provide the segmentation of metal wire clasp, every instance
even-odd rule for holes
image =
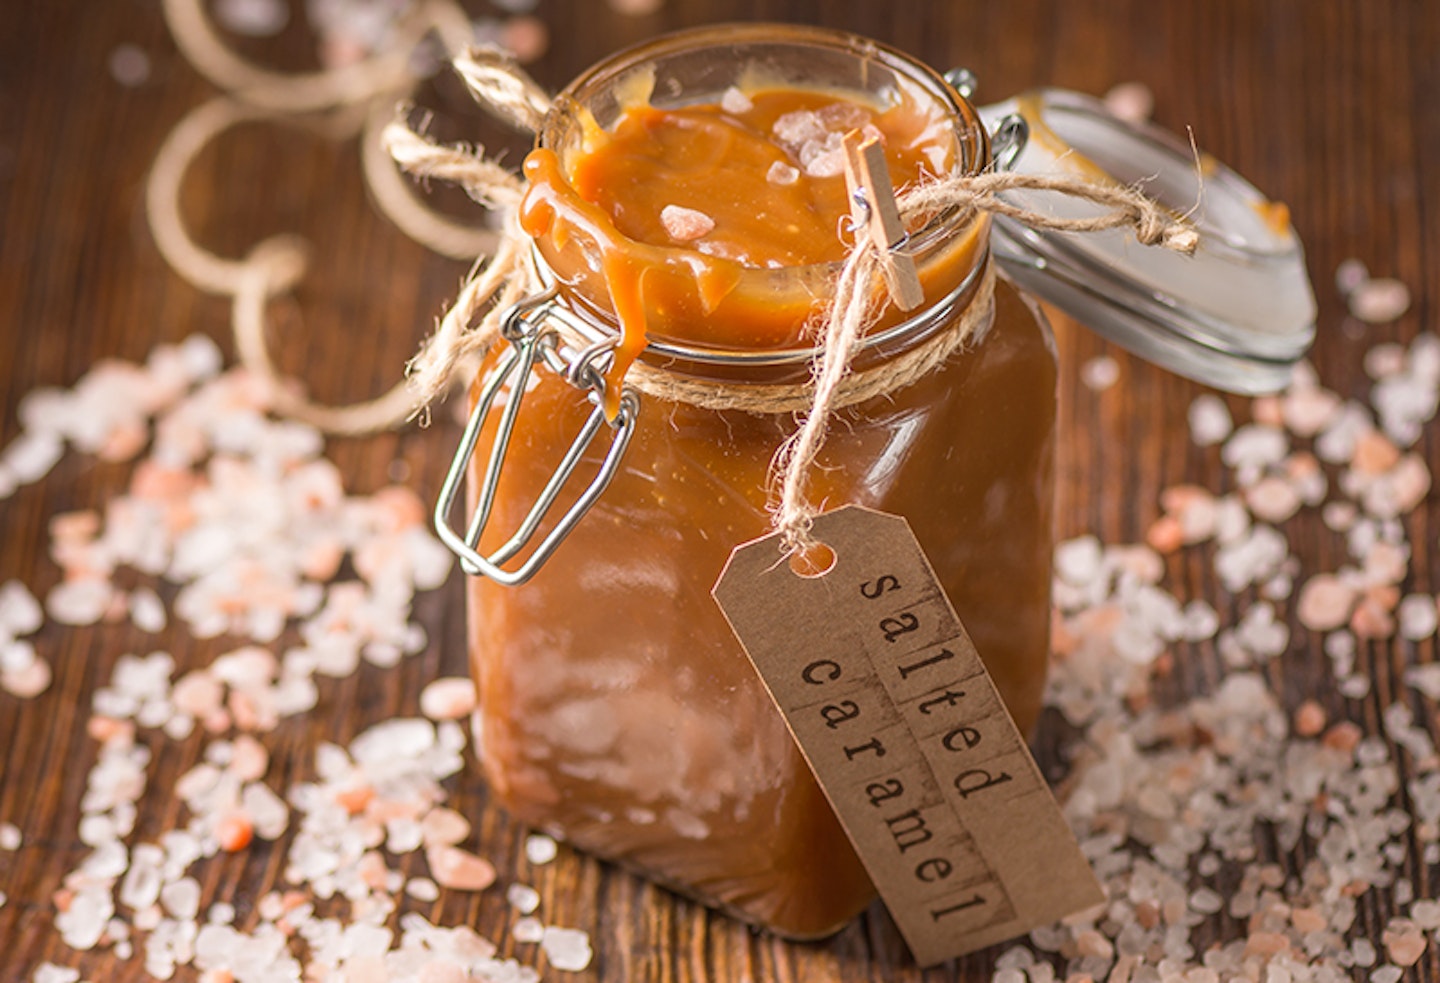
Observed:
[[[553,287],[519,302],[503,315],[500,334],[511,346],[484,387],[469,418],[437,500],[433,521],[440,540],[460,558],[462,570],[510,586],[522,584],[534,575],[597,500],[617,471],[634,430],[640,407],[638,394],[624,386],[615,419],[607,422],[604,410],[605,377],[596,364],[610,355],[615,341],[603,342],[575,351],[554,327],[547,325],[557,290]],[[538,360],[586,393],[593,409],[517,531],[501,546],[487,556],[479,553],[479,543],[491,517],[501,472],[529,382]],[[603,425],[611,429],[610,445],[596,475],[518,567],[503,568],[529,545]],[[502,390],[508,392],[475,501],[474,513],[463,535],[451,524],[450,518],[461,481],[468,473],[484,423]]]

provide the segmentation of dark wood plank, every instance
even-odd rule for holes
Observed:
[[[598,0],[541,0],[553,41],[535,75],[552,88],[611,51],[662,30],[728,19],[792,20],[848,28],[894,43],[941,67],[964,64],[980,76],[982,101],[1046,83],[1096,92],[1134,78],[1155,90],[1157,121],[1176,129],[1192,126],[1200,143],[1290,206],[1306,243],[1320,305],[1322,334],[1312,357],[1328,386],[1350,398],[1369,392],[1359,358],[1378,339],[1405,340],[1436,325],[1440,264],[1434,228],[1440,211],[1440,131],[1440,6],[1408,0],[1171,4],[1131,0],[1017,0],[1007,4],[672,0],[651,16],[619,17]],[[32,386],[72,384],[97,359],[141,359],[156,344],[202,331],[229,347],[227,304],[198,293],[166,268],[142,221],[142,183],[155,149],[179,116],[212,93],[169,42],[155,0],[10,4],[0,48],[0,442],[18,433],[18,401]],[[184,199],[201,240],[234,255],[272,232],[297,230],[318,243],[317,264],[293,303],[272,311],[286,337],[281,358],[325,400],[357,399],[386,387],[455,286],[464,266],[426,254],[367,207],[354,144],[246,127],[199,160]],[[473,771],[455,784],[458,807],[479,818],[476,835],[503,875],[538,887],[548,919],[591,931],[598,959],[578,980],[857,981],[977,978],[991,967],[993,952],[921,975],[878,906],[826,945],[797,946],[771,939],[563,848],[557,864],[532,870],[523,858],[523,829],[491,807]],[[74,833],[84,776],[96,753],[83,731],[90,696],[121,654],[156,644],[135,630],[48,627],[37,640],[57,670],[51,691],[30,702],[0,692],[0,818],[23,828],[25,848],[0,857],[0,978],[21,979],[43,959],[81,967],[90,980],[144,980],[140,961],[70,953],[53,932],[50,896],[85,851]],[[1062,360],[1059,533],[1134,542],[1157,515],[1157,492],[1176,483],[1224,481],[1217,451],[1189,445],[1184,411],[1202,387],[1176,379],[1063,320],[1056,325]],[[374,720],[412,709],[426,680],[465,670],[459,581],[417,604],[431,647],[393,674],[368,670],[325,689],[319,710],[270,734],[276,775],[287,783],[311,773],[316,740],[347,741]],[[51,515],[99,503],[122,488],[123,470],[68,456],[47,480],[0,503],[0,581],[20,577],[41,593],[56,580],[43,533]],[[1377,732],[1381,708],[1404,699],[1434,727],[1435,708],[1398,683],[1404,663],[1436,659],[1435,642],[1367,646],[1361,657],[1376,686],[1363,701],[1335,694],[1317,635],[1298,630],[1270,677],[1290,707],[1308,696]],[[455,430],[445,419],[431,429],[330,445],[352,491],[379,488],[398,467],[426,498],[434,495]],[[1394,326],[1347,325],[1331,273],[1349,255],[1410,284],[1417,302]],[[257,897],[279,881],[283,843],[204,867],[205,899],[231,898],[246,919]],[[151,743],[157,753],[139,829],[151,836],[180,816],[167,790],[201,752],[195,740]],[[1434,495],[1405,522],[1415,553],[1407,589],[1433,592],[1440,584],[1440,503]],[[430,906],[427,915],[474,924],[512,953],[506,903],[493,892]],[[1307,570],[1334,569],[1345,546],[1309,512],[1287,527]],[[1191,647],[1161,691],[1173,695],[1213,689],[1222,670],[1212,644]],[[1171,562],[1175,588],[1234,611],[1203,560],[1189,554]],[[152,58],[151,79],[133,90],[117,85],[105,63],[120,43],[136,44]],[[310,40],[294,29],[276,43],[248,47],[282,66],[304,65]],[[1120,383],[1098,394],[1078,383],[1079,366],[1102,354],[1120,363]],[[180,667],[203,665],[225,648],[176,634],[164,640]],[[1374,893],[1363,902],[1360,925],[1376,937],[1393,911]],[[1433,897],[1440,881],[1416,856],[1408,870],[1419,894]],[[1047,772],[1064,772],[1054,727],[1040,736]],[[1434,947],[1412,978],[1437,979]],[[1429,461],[1438,460],[1433,427],[1419,445]]]

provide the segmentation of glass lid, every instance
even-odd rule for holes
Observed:
[[[1316,309],[1301,246],[1283,204],[1270,201],[1234,171],[1160,129],[1119,120],[1097,99],[1066,91],[1045,88],[979,110],[993,132],[997,167],[1024,173],[1077,176],[1135,186],[1176,214],[1188,216],[1200,232],[1200,244],[1193,257],[1139,244],[1128,229],[1084,234],[1034,230],[1005,217],[995,217],[991,244],[998,263],[1019,285],[1136,354],[1179,374],[1234,393],[1259,394],[1283,389],[1314,338]],[[1077,219],[1099,214],[1103,207],[1056,192],[1025,189],[1005,193],[1006,201],[1026,209]]]

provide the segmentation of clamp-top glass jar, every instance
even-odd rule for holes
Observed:
[[[774,706],[709,594],[733,547],[769,532],[769,475],[777,450],[795,427],[794,413],[695,405],[665,381],[708,382],[745,394],[806,381],[812,354],[805,329],[830,289],[835,263],[735,262],[721,245],[704,252],[704,224],[660,225],[672,241],[638,241],[618,232],[620,212],[680,207],[720,226],[735,210],[776,211],[769,195],[799,172],[823,178],[825,166],[795,155],[778,174],[761,170],[729,200],[703,172],[735,157],[703,142],[711,122],[743,141],[773,125],[788,100],[859,107],[895,148],[910,138],[931,174],[992,167],[991,141],[978,110],[929,68],[894,50],[847,34],[762,24],[674,34],[615,56],[583,75],[558,97],[526,170],[533,182],[524,211],[547,290],[506,317],[507,350],[491,352],[471,393],[477,408],[436,514],[442,535],[477,573],[468,585],[470,650],[480,696],[481,758],[493,795],[517,817],[711,905],[790,937],[817,938],[838,929],[869,902],[874,890]],[[912,230],[905,246],[917,262],[926,302],[910,315],[886,309],[855,366],[879,370],[941,336],[961,318],[981,318],[965,345],[917,380],[839,411],[812,478],[811,497],[829,507],[853,502],[907,517],[1019,726],[1028,732],[1039,712],[1048,651],[1056,369],[1053,341],[1036,305],[991,273],[990,218],[943,213]],[[650,113],[640,127],[685,158],[686,176],[711,189],[698,200],[653,180],[604,189],[614,199],[607,214],[584,175],[597,146],[612,144],[640,106]],[[639,310],[646,330],[638,360],[652,382],[643,396],[622,383],[620,329]],[[472,519],[466,537],[446,525],[458,481],[468,466]],[[764,217],[740,237],[782,238],[794,230]],[[748,113],[772,95],[780,107],[758,123]]]

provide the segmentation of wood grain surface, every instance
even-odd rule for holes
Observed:
[[[599,0],[540,0],[552,43],[533,73],[552,89],[616,48],[664,30],[725,20],[791,20],[845,28],[890,42],[941,68],[966,65],[981,79],[981,102],[1047,83],[1099,94],[1119,82],[1141,80],[1155,92],[1157,121],[1175,130],[1192,127],[1200,144],[1291,207],[1318,293],[1321,332],[1312,357],[1327,385],[1347,397],[1369,391],[1360,358],[1369,345],[1438,327],[1440,183],[1440,4],[1403,0],[1168,3],[1157,0],[863,0],[671,0],[650,16],[624,17]],[[154,345],[203,331],[230,350],[227,302],[199,293],[165,266],[143,220],[143,182],[154,152],[176,120],[214,91],[174,50],[155,0],[11,0],[0,18],[0,444],[18,434],[17,404],[32,386],[70,385],[100,358],[142,359]],[[259,126],[242,128],[201,157],[183,192],[198,240],[229,256],[278,231],[295,231],[316,242],[316,264],[291,302],[274,306],[279,359],[323,400],[356,400],[389,386],[465,271],[407,240],[367,205],[355,143]],[[96,749],[83,730],[90,698],[122,652],[147,651],[155,641],[130,627],[46,628],[36,640],[57,673],[48,693],[24,702],[0,691],[0,818],[22,828],[25,847],[0,857],[0,980],[21,980],[45,959],[77,967],[92,981],[146,980],[140,961],[71,952],[53,931],[51,895],[86,850],[75,834],[83,783]],[[755,932],[564,848],[557,863],[524,873],[541,892],[548,920],[589,930],[597,958],[575,981],[968,980],[989,972],[994,951],[922,975],[878,906],[827,944],[794,946]],[[1218,452],[1193,447],[1184,422],[1188,403],[1202,391],[1063,322],[1059,534],[1095,533],[1108,542],[1136,542],[1157,514],[1158,491],[1177,482],[1222,483]],[[397,671],[364,670],[324,691],[319,709],[274,731],[272,779],[287,784],[309,773],[317,740],[347,741],[377,719],[412,712],[426,680],[466,671],[459,573],[445,589],[419,598],[416,615],[429,630],[430,648]],[[0,581],[19,577],[42,596],[59,575],[46,553],[46,524],[53,514],[102,502],[121,488],[125,469],[69,454],[49,477],[0,503]],[[353,491],[371,491],[400,474],[427,499],[434,497],[457,431],[448,420],[432,428],[329,444]],[[1299,630],[1270,674],[1290,707],[1309,696],[1379,732],[1378,711],[1401,692],[1396,654],[1382,644],[1364,651],[1376,684],[1364,701],[1336,695],[1316,636]],[[1332,271],[1351,255],[1409,284],[1416,300],[1408,315],[1386,328],[1346,328]],[[243,917],[280,875],[277,848],[262,845],[203,867],[205,900],[230,899]],[[524,867],[522,829],[492,808],[474,771],[459,780],[452,804],[475,817],[480,848],[509,880]],[[176,821],[182,806],[164,792],[199,757],[200,739],[168,743],[153,765],[138,830],[150,836]],[[1406,590],[1440,590],[1440,499],[1434,495],[1406,521],[1416,552]],[[499,892],[450,896],[428,914],[504,940],[513,915]],[[1288,527],[1302,561],[1334,570],[1341,544],[1310,512]],[[449,128],[524,148],[467,112],[456,86],[438,83],[420,97],[450,115]],[[283,37],[242,47],[278,67],[304,67],[315,46],[297,18]],[[1213,648],[1200,645],[1179,661],[1172,692],[1212,686],[1219,669]],[[137,45],[151,60],[150,78],[133,89],[116,84],[106,63],[120,44]],[[1177,559],[1170,573],[1176,590],[1232,606],[1202,565]],[[181,668],[204,664],[226,648],[173,630],[164,641]],[[1079,366],[1102,353],[1119,362],[1119,383],[1099,394],[1078,383]],[[1053,721],[1039,739],[1043,768],[1058,774]],[[1416,862],[1410,874],[1420,894],[1435,897],[1436,872]],[[1360,924],[1377,936],[1390,913],[1368,900]],[[1439,979],[1433,946],[1413,978]],[[1433,427],[1419,448],[1436,461]]]

